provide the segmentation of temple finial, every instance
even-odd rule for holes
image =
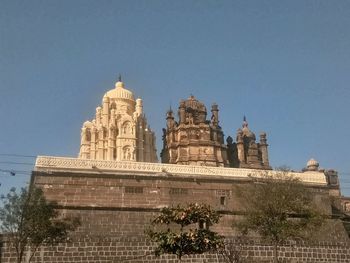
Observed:
[[[118,81],[121,82],[122,82],[122,78],[120,73],[118,76]]]
[[[248,127],[248,122],[246,121],[246,117],[244,114],[242,127],[245,128],[243,127]]]

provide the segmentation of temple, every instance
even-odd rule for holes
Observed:
[[[41,246],[32,258],[32,262],[63,263],[97,263],[123,262],[164,263],[177,262],[175,255],[164,255],[159,259],[152,253],[154,246],[145,233],[161,208],[187,204],[194,202],[209,205],[220,213],[222,217],[218,223],[212,226],[213,230],[226,238],[227,244],[232,244],[227,253],[242,253],[236,262],[272,262],[275,248],[254,233],[249,233],[242,238],[233,226],[247,213],[246,199],[242,197],[242,191],[251,191],[253,185],[264,182],[258,179],[267,175],[279,180],[282,171],[271,169],[269,163],[267,138],[264,132],[260,134],[258,142],[255,135],[249,128],[246,118],[234,139],[228,136],[226,145],[223,131],[219,123],[219,109],[215,103],[211,108],[211,117],[207,119],[207,110],[204,104],[192,96],[180,102],[178,110],[178,119],[171,109],[166,113],[166,127],[163,131],[163,148],[161,154],[162,163],[157,163],[154,134],[147,125],[143,112],[141,99],[135,100],[132,92],[125,88],[120,78],[113,90],[107,92],[103,97],[102,106],[97,108],[95,119],[84,123],[81,134],[81,145],[79,158],[44,156],[37,157],[30,185],[42,189],[46,199],[54,202],[58,212],[68,217],[77,217],[81,219],[81,226],[64,241],[54,246],[46,245]],[[288,171],[288,175],[298,180],[308,188],[319,211],[327,221],[318,226],[314,237],[309,242],[289,240],[280,245],[279,252],[285,262],[322,262],[326,263],[343,262],[350,262],[350,244],[347,230],[350,220],[350,198],[341,198],[341,194],[338,175],[335,170],[322,169],[316,160],[312,159],[307,162],[303,171]],[[226,260],[216,252],[199,255],[186,255],[181,261],[185,263],[220,263]],[[5,235],[1,236],[0,263],[13,263],[16,253],[15,248],[9,241]],[[303,220],[303,214],[291,214],[291,220]],[[23,255],[28,261],[32,247]]]
[[[245,116],[243,122],[242,129],[237,129],[236,142],[233,142],[232,136],[227,138],[227,153],[230,167],[241,168],[264,169],[271,169],[269,164],[268,151],[268,147],[267,140],[265,131],[260,133],[260,141],[261,142],[257,143],[255,134],[248,128],[248,123]]]
[[[102,106],[96,108],[95,120],[85,122],[81,130],[81,142],[79,158],[86,159],[128,161],[153,162],[157,162],[156,148],[155,143],[155,135],[148,125],[143,110],[142,100],[139,98],[135,100],[132,92],[124,88],[124,84],[119,76],[119,81],[115,83],[115,88],[105,93],[102,102]]]
[[[207,120],[207,111],[205,105],[196,99],[192,95],[186,100],[181,101],[178,109],[179,121],[175,121],[174,115],[171,109],[167,112],[166,121],[167,119],[167,128],[163,130],[163,148],[161,154],[161,159],[163,163],[214,166],[228,166],[227,154],[223,131],[219,125],[218,106],[213,103],[211,110],[212,115],[211,120]]]
[[[260,133],[260,142],[257,143],[255,134],[248,128],[248,123],[245,116],[243,122],[242,129],[238,129],[235,143],[230,135],[227,139],[227,145],[224,144],[224,134],[219,124],[218,104],[213,104],[211,108],[211,119],[207,121],[207,111],[205,105],[197,100],[194,96],[190,96],[187,100],[180,101],[179,110],[178,109],[179,122],[175,121],[174,113],[171,109],[167,112],[166,117],[167,128],[163,130],[163,148],[161,154],[161,159],[163,163],[211,166],[220,166],[238,168],[265,169],[271,169],[268,157],[268,146],[265,132]]]

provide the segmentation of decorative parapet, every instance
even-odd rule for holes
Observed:
[[[35,171],[67,171],[74,172],[97,173],[114,173],[137,174],[141,173],[153,176],[162,175],[190,177],[215,177],[235,179],[247,179],[253,176],[259,176],[259,173],[263,173],[267,172],[272,175],[277,174],[279,171],[271,171],[251,169],[213,167],[201,166],[181,165],[154,163],[139,162],[119,161],[114,161],[98,160],[45,156],[38,156],[36,160]],[[291,172],[291,175],[300,179],[303,183],[327,186],[326,176],[321,172],[305,172],[301,173],[295,172]]]

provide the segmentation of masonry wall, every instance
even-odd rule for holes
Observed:
[[[91,207],[102,208],[134,208],[153,209],[181,203],[196,202],[210,204],[214,209],[225,211],[230,211],[237,214],[241,214],[243,209],[244,204],[237,193],[238,190],[243,191],[251,186],[251,181],[246,179],[229,179],[214,175],[210,177],[176,176],[132,174],[110,174],[102,173],[94,174],[88,173],[84,174],[78,173],[53,172],[49,173],[41,172],[34,172],[33,183],[37,186],[43,188],[47,199],[57,201],[62,207],[73,208]],[[331,209],[329,195],[327,187],[314,187],[310,189],[314,192],[315,201],[325,214],[331,214]]]
[[[146,263],[155,262],[177,262],[173,256],[164,256],[158,259],[151,255],[153,246],[147,239],[144,232],[160,207],[181,203],[197,202],[210,204],[216,209],[220,210],[223,215],[218,225],[214,226],[213,230],[235,240],[236,233],[232,228],[232,223],[241,217],[243,205],[237,194],[237,187],[243,189],[250,186],[248,181],[216,178],[203,178],[159,176],[116,174],[89,174],[58,172],[34,172],[32,180],[33,184],[44,189],[44,193],[49,200],[57,201],[62,213],[68,215],[79,216],[83,223],[71,238],[71,242],[52,248],[46,247],[37,252],[33,262],[111,262],[142,262]],[[293,244],[281,248],[281,255],[288,259],[286,262],[350,262],[350,247],[347,236],[341,223],[336,220],[328,220],[315,238],[313,244]],[[248,262],[269,262],[272,258],[272,247],[255,240],[244,245],[242,249],[242,257],[249,257]],[[326,188],[313,188],[315,200],[325,213],[331,213],[329,197]],[[210,255],[206,254],[185,259],[184,262],[198,263],[203,262],[211,263],[224,262],[218,255]],[[3,263],[14,262],[13,251],[4,238],[1,257]]]
[[[72,238],[72,242],[53,247],[42,247],[35,255],[32,262],[41,263],[53,262],[62,263],[74,263],[78,262],[91,263],[124,263],[128,262],[139,263],[173,263],[178,262],[175,256],[171,255],[164,255],[158,258],[153,255],[152,250],[152,244],[144,238],[138,237],[82,237],[80,238]],[[288,245],[280,247],[279,256],[286,262],[292,263],[301,262],[311,262],[315,263],[322,262],[327,262],[331,263],[340,262],[350,262],[350,252],[348,244],[342,243],[323,242],[311,245],[300,244]],[[245,262],[272,262],[273,248],[267,245],[255,242],[249,242],[241,247],[238,245],[230,251],[239,251],[240,257]],[[201,254],[203,255],[187,256],[183,257],[182,262],[187,263],[217,263],[226,262],[220,254]],[[14,250],[4,241],[2,251],[2,263],[10,263],[15,262]],[[25,256],[29,257],[28,252]]]

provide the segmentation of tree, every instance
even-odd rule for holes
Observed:
[[[240,228],[242,232],[246,234],[250,231],[256,232],[261,236],[263,240],[270,242],[274,247],[274,262],[278,262],[278,249],[280,245],[289,240],[294,240],[298,239],[305,240],[323,221],[323,217],[313,201],[313,194],[300,180],[290,175],[287,171],[283,170],[272,176],[267,173],[256,177],[252,177],[254,182],[247,191],[239,191],[246,206],[246,215],[242,221],[235,224]]]
[[[200,254],[219,249],[223,244],[223,237],[208,229],[212,225],[218,223],[220,216],[216,211],[212,210],[209,205],[190,204],[186,206],[166,207],[161,210],[159,215],[152,220],[153,229],[146,230],[147,234],[153,242],[158,243],[155,252],[156,256],[163,254],[175,254],[178,258],[180,262],[183,255]],[[165,225],[168,227],[161,229],[154,229],[157,226],[161,228]],[[190,227],[192,226],[196,227],[193,229]]]
[[[224,262],[231,263],[236,263],[253,262],[249,259],[248,255],[244,255],[244,249],[247,244],[246,236],[245,235],[241,235],[236,238],[236,240],[231,240],[229,239],[225,240],[224,245],[216,252],[223,257]]]
[[[2,233],[8,234],[9,241],[15,249],[16,253],[17,263],[21,263],[24,257],[24,253],[29,246],[31,248],[30,252],[29,261],[30,262],[38,248],[42,245],[54,245],[60,242],[65,241],[69,232],[74,230],[81,224],[78,218],[61,217],[55,207],[56,203],[47,201],[41,189],[33,187],[29,190],[23,187],[18,195],[14,188],[5,196],[0,196],[3,201],[3,205],[0,209],[0,220],[2,223],[0,226]]]

